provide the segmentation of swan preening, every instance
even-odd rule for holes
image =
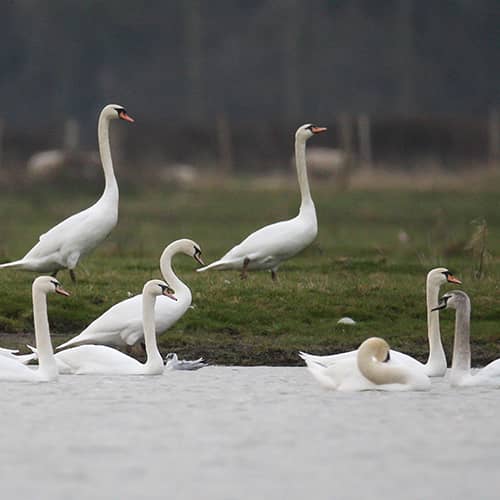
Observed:
[[[100,114],[98,124],[98,137],[100,154],[105,180],[105,186],[103,194],[95,204],[85,210],[73,215],[59,223],[47,232],[41,235],[38,242],[22,259],[0,265],[0,268],[14,267],[32,271],[55,273],[61,269],[69,268],[71,277],[75,281],[74,270],[81,258],[90,252],[102,242],[116,225],[118,216],[119,191],[113,168],[109,138],[109,129],[110,121],[120,119],[130,122],[134,121],[121,105],[109,104],[103,108]]]
[[[0,380],[19,381],[30,381],[39,382],[56,380],[58,375],[58,371],[53,351],[49,330],[46,296],[50,293],[57,293],[66,296],[70,295],[54,277],[42,276],[35,279],[32,286],[33,312],[36,343],[39,360],[39,365],[38,369],[34,370],[24,365],[22,361],[5,355],[0,356]]]
[[[325,127],[307,124],[298,128],[295,135],[295,151],[297,174],[301,197],[301,203],[298,215],[292,219],[275,223],[264,227],[251,234],[244,240],[225,254],[222,258],[204,267],[197,269],[199,272],[211,269],[221,270],[236,269],[241,269],[241,277],[246,279],[248,270],[271,270],[273,280],[276,279],[278,269],[281,263],[297,254],[313,242],[317,234],[317,222],[315,206],[310,193],[306,164],[306,142],[311,136],[327,131]]]
[[[144,285],[141,297],[142,301],[142,315],[146,355],[146,362],[142,363],[131,357],[113,348],[102,345],[82,345],[64,350],[54,355],[59,373],[70,374],[137,375],[158,375],[164,372],[163,359],[158,349],[155,332],[154,315],[155,302],[158,296],[167,296],[168,300],[175,299],[174,292],[167,283],[161,280],[154,279],[149,281]]]
[[[323,386],[329,389],[344,391],[382,390],[393,391],[416,390],[428,390],[430,386],[430,380],[421,366],[417,364],[402,363],[398,360],[392,359],[389,346],[384,339],[373,337],[364,341],[356,352],[356,357],[348,356],[340,357],[334,362],[328,365],[324,365],[317,361],[310,359],[306,359],[307,367],[316,380]]]
[[[444,376],[447,368],[447,362],[442,343],[439,324],[439,313],[432,308],[437,304],[441,285],[447,283],[461,284],[461,281],[452,274],[447,268],[439,267],[428,272],[426,282],[426,294],[427,316],[429,351],[428,361],[424,364],[405,354],[397,351],[391,350],[391,358],[401,363],[405,363],[411,366],[417,365],[422,367],[427,375],[431,377],[440,376]],[[301,351],[299,354],[307,363],[308,360],[318,362],[323,365],[327,365],[337,362],[340,358],[350,357],[355,358],[357,355],[357,350],[349,352],[324,356],[316,356]]]
[[[491,386],[500,386],[500,359],[495,360],[483,368],[472,374],[471,369],[470,328],[470,321],[471,305],[469,297],[465,292],[458,290],[448,292],[441,298],[440,303],[434,310],[450,308],[456,310],[455,317],[455,328],[453,352],[452,364],[449,377],[450,384],[453,386],[478,386],[482,385]]]
[[[142,303],[141,294],[117,303],[92,322],[89,326],[78,335],[58,347],[58,349],[82,344],[107,344],[122,347],[129,345],[133,345],[143,338]],[[180,280],[173,271],[171,263],[173,257],[177,254],[182,253],[194,258],[196,262],[203,265],[200,246],[194,241],[187,239],[181,239],[173,242],[165,248],[160,258],[160,266],[163,277],[175,291],[176,302],[166,297],[159,296],[156,301],[155,314],[156,334],[162,333],[175,323],[186,311],[191,304],[192,298],[190,288]]]

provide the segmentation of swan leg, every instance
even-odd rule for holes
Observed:
[[[274,282],[277,281],[277,270],[275,269],[271,269],[271,275],[272,279]]]
[[[70,269],[69,272],[71,279],[73,283],[76,283],[76,276],[73,269]]]
[[[243,262],[243,266],[242,271],[240,275],[240,277],[242,280],[247,278],[248,276],[248,272],[247,274],[248,268],[248,266],[250,262],[250,258],[246,257]]]

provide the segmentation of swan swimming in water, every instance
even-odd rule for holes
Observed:
[[[355,357],[343,357],[328,365],[323,365],[317,361],[306,359],[307,367],[316,380],[325,388],[341,391],[357,391],[376,390],[395,391],[428,390],[430,386],[430,380],[422,368],[416,365],[411,366],[392,359],[389,346],[384,339],[373,337],[364,341],[357,350]]]
[[[448,283],[461,284],[461,281],[452,274],[447,268],[439,267],[428,272],[426,282],[426,294],[428,337],[429,347],[429,356],[427,362],[424,364],[408,355],[397,351],[391,350],[391,358],[399,362],[414,365],[422,366],[428,376],[433,377],[444,376],[447,368],[447,362],[446,357],[442,343],[439,324],[439,313],[432,309],[438,302],[440,288],[443,284]],[[299,352],[299,356],[306,361],[309,360],[316,361],[324,365],[327,365],[345,357],[355,357],[358,351],[354,350],[349,352],[331,355],[321,356],[312,355],[304,352]]]
[[[142,302],[140,294],[122,301],[114,305],[97,318],[77,336],[57,347],[59,349],[82,344],[106,344],[121,347],[134,345],[143,338]],[[169,244],[164,250],[160,258],[160,266],[163,277],[175,291],[177,302],[163,296],[157,298],[155,308],[155,322],[157,334],[163,333],[182,317],[191,304],[192,296],[189,287],[179,279],[173,271],[171,263],[174,256],[180,253],[190,256],[197,262],[203,265],[200,246],[194,241],[187,239],[180,239]]]
[[[500,386],[500,359],[496,359],[475,373],[471,373],[470,327],[470,321],[471,305],[469,297],[465,292],[459,290],[455,290],[446,293],[441,299],[439,304],[434,310],[447,309],[455,309],[455,328],[452,364],[449,377],[450,384],[453,386]]]
[[[0,269],[11,267],[40,272],[47,272],[56,274],[58,270],[68,268],[73,281],[76,280],[74,270],[80,259],[99,245],[109,234],[117,223],[119,194],[117,182],[114,174],[109,139],[109,129],[110,121],[117,119],[134,122],[121,105],[109,104],[101,111],[98,123],[98,132],[99,148],[105,179],[105,188],[103,194],[95,204],[84,210],[67,218],[39,237],[39,241],[22,259],[0,265]]]
[[[53,381],[57,379],[58,375],[57,365],[55,360],[50,336],[47,309],[46,295],[52,293],[57,293],[66,296],[70,295],[54,277],[40,276],[35,279],[32,286],[33,312],[36,343],[39,355],[39,365],[38,369],[34,370],[28,367],[20,360],[4,355],[0,356],[0,380],[42,382]]]
[[[222,258],[204,267],[197,269],[198,272],[214,269],[218,270],[241,269],[241,278],[246,279],[248,270],[271,270],[272,280],[277,279],[277,271],[281,263],[297,254],[313,242],[317,234],[317,222],[315,206],[310,193],[306,164],[306,143],[308,139],[327,130],[326,128],[310,124],[306,124],[298,128],[295,135],[295,151],[297,172],[301,198],[301,203],[298,215],[292,219],[275,223],[264,227],[251,234],[244,240],[225,254]]]

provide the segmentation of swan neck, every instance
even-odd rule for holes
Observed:
[[[432,311],[432,308],[436,307],[439,301],[439,285],[433,284],[428,279],[426,287],[427,322],[428,331],[429,353],[427,364],[427,366],[437,373],[432,373],[432,375],[443,375],[447,367],[446,355],[442,343],[440,331],[439,315],[439,311]]]
[[[110,119],[101,112],[98,123],[98,139],[100,156],[105,179],[105,187],[103,197],[107,196],[118,199],[118,187],[114,172],[112,160],[109,135]]]
[[[178,295],[190,289],[177,277],[172,268],[172,259],[174,255],[178,253],[178,249],[176,246],[175,242],[165,249],[160,259],[160,267],[164,280],[175,290],[175,295]]]
[[[49,326],[47,310],[46,293],[33,288],[32,294],[34,323],[36,346],[38,354],[39,364],[39,372],[44,378],[53,379],[57,377],[58,372],[56,362],[53,353],[53,348],[51,340]]]
[[[456,310],[454,341],[452,365],[452,376],[458,372],[469,372],[470,370],[471,359],[470,340],[470,313],[471,311],[470,302],[467,301],[459,305]]]
[[[156,301],[156,297],[147,293],[143,293],[142,301],[143,303],[143,325],[145,345],[146,355],[147,357],[145,365],[148,371],[159,372],[160,374],[163,370],[163,360],[158,348],[155,329],[155,315],[154,310]]]
[[[385,363],[380,362],[375,360],[372,353],[369,351],[365,351],[362,349],[358,349],[357,361],[358,367],[360,371],[368,380],[377,385],[396,384],[403,384],[407,383],[407,378],[403,372],[398,368],[389,366]]]
[[[295,157],[298,181],[301,195],[301,202],[300,211],[309,207],[314,206],[310,191],[307,172],[306,159],[306,141],[304,138],[296,137],[295,144]]]

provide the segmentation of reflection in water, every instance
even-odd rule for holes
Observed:
[[[445,382],[435,381],[429,393],[330,393],[317,385],[305,368],[247,368],[209,367],[197,372],[169,372],[159,377],[122,377],[62,376],[59,383],[43,384],[1,383],[2,403],[0,444],[1,499],[164,499],[237,499],[272,498],[301,499],[307,498],[350,499],[497,498],[500,481],[497,471],[500,455],[499,437],[500,392],[493,389],[449,389]]]

